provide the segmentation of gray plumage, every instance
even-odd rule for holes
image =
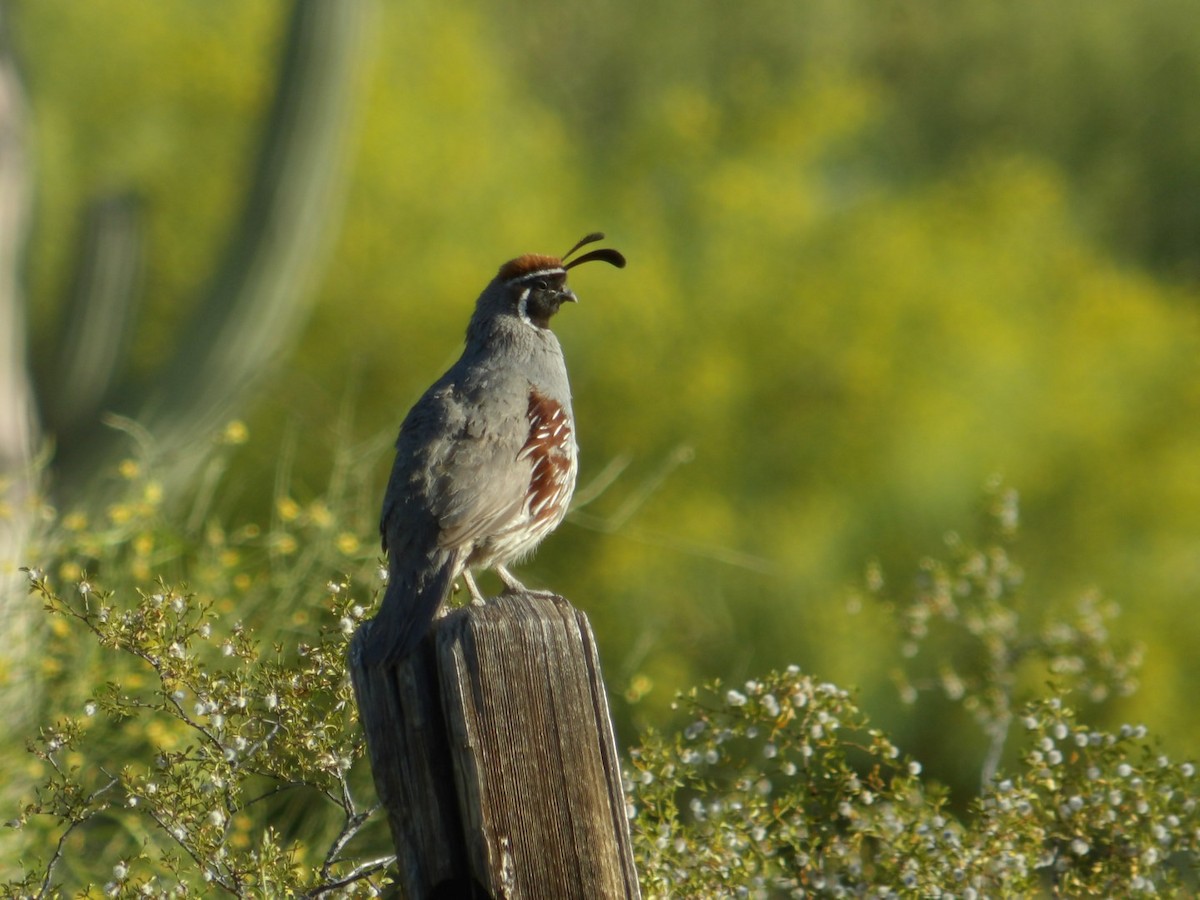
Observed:
[[[563,302],[576,301],[566,282],[566,268],[593,258],[624,266],[624,258],[612,250],[596,250],[567,264],[555,257],[527,255],[506,263],[480,296],[469,325],[463,355],[414,405],[401,425],[392,472],[384,499],[380,528],[389,563],[386,592],[363,652],[367,665],[392,664],[410,653],[423,637],[460,574],[477,595],[469,570],[495,568],[510,590],[522,588],[503,566],[526,556],[563,520],[573,489],[578,465],[569,382],[561,348],[548,323]]]

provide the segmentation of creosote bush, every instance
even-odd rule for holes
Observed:
[[[16,745],[4,747],[7,768],[30,785],[28,803],[2,814],[9,826],[0,881],[9,895],[210,896],[368,896],[381,891],[392,856],[383,817],[371,815],[374,799],[345,666],[349,637],[372,605],[381,582],[378,554],[357,539],[364,528],[363,479],[379,449],[339,447],[326,489],[311,497],[287,479],[286,448],[268,524],[229,521],[215,510],[229,490],[222,477],[229,457],[248,435],[235,421],[218,436],[208,472],[187,496],[165,498],[150,454],[120,463],[101,503],[61,511],[45,506],[50,526],[40,543],[41,563],[26,570],[31,595],[50,615],[40,677],[51,700],[40,733],[27,744],[29,763],[20,762]]]
[[[390,855],[365,861],[352,845],[372,813],[355,799],[349,772],[363,754],[363,742],[352,718],[353,698],[343,667],[348,639],[364,612],[345,581],[328,585],[327,623],[290,655],[278,644],[265,652],[241,623],[222,624],[209,600],[162,583],[121,599],[86,577],[60,594],[41,570],[29,570],[31,588],[52,615],[66,618],[113,655],[113,679],[98,687],[77,715],[59,717],[29,743],[29,752],[44,764],[46,774],[36,796],[9,825],[20,828],[46,818],[58,824],[57,843],[43,870],[30,872],[8,889],[40,894],[53,893],[57,868],[93,874],[73,858],[92,841],[72,841],[75,832],[89,825],[114,853],[103,892],[110,896],[186,896],[219,888],[234,896],[320,895],[377,896]],[[289,794],[299,794],[301,814],[335,826],[323,847],[286,838]],[[128,737],[140,734],[136,758],[108,759],[103,743],[90,740],[90,721],[99,717]]]
[[[29,799],[4,815],[18,850],[0,876],[11,896],[373,896],[386,889],[392,857],[383,817],[376,812],[344,659],[350,635],[378,597],[380,560],[353,535],[369,533],[358,484],[346,473],[368,468],[352,453],[340,456],[327,492],[302,502],[281,478],[269,526],[223,522],[209,496],[192,502],[192,515],[170,515],[146,465],[122,465],[126,494],[100,513],[68,512],[56,520],[40,566],[28,568],[30,592],[51,617],[44,677],[53,706],[22,761],[10,750],[6,766],[30,779]],[[1098,730],[1078,710],[1136,688],[1137,654],[1112,638],[1110,607],[1091,597],[1065,619],[1032,615],[1009,541],[1017,527],[1016,493],[993,487],[997,540],[981,549],[953,537],[948,561],[925,560],[912,595],[893,597],[880,571],[871,568],[860,601],[881,603],[897,617],[905,669],[896,676],[905,701],[933,688],[963,706],[989,739],[979,791],[964,813],[951,811],[948,794],[867,717],[849,692],[792,666],[735,686],[717,682],[679,694],[676,705],[685,723],[676,731],[647,731],[628,752],[626,788],[640,879],[647,898],[863,896],[867,897],[1164,896],[1193,885],[1200,843],[1195,764],[1169,758],[1140,725]]]
[[[992,541],[976,548],[954,533],[947,537],[949,560],[923,559],[912,594],[893,597],[878,566],[869,566],[864,591],[853,598],[852,609],[863,609],[868,598],[892,612],[898,624],[905,667],[895,673],[902,701],[913,705],[922,690],[936,690],[968,711],[987,738],[979,793],[962,817],[951,813],[945,790],[921,778],[923,768],[871,724],[846,691],[790,667],[732,689],[717,682],[679,696],[678,705],[691,721],[677,735],[647,734],[632,752],[627,780],[643,880],[653,897],[895,896],[967,898],[1006,896],[1152,896],[1177,889],[1200,862],[1200,821],[1194,763],[1173,761],[1150,741],[1145,726],[1124,725],[1114,734],[1083,724],[1075,706],[1134,693],[1141,652],[1115,642],[1109,628],[1116,606],[1087,595],[1069,615],[1059,618],[1022,597],[1024,577],[1009,551],[1020,524],[1017,491],[997,481],[989,485]],[[1020,745],[1010,772],[1003,771],[1002,758],[1015,730]]]
[[[988,749],[980,768],[984,785],[997,773],[1017,707],[1043,693],[1048,678],[1059,693],[1072,693],[1088,705],[1135,693],[1143,649],[1114,642],[1110,633],[1119,608],[1090,591],[1064,614],[1024,595],[1024,572],[1012,555],[1020,524],[1018,491],[995,478],[988,484],[987,543],[977,548],[954,531],[945,536],[948,559],[924,558],[919,564],[913,592],[895,597],[877,564],[869,565],[864,590],[877,608],[880,603],[899,621],[901,640],[900,651],[907,664],[892,673],[903,702],[913,705],[921,692],[936,692],[966,710],[987,738]],[[861,595],[852,603],[855,609],[868,608]]]
[[[869,723],[844,690],[790,668],[728,690],[718,682],[679,699],[693,721],[676,735],[648,734],[632,752],[627,778],[641,880],[651,897],[912,897],[965,898],[1037,896],[1155,896],[1179,887],[1183,867],[1193,868],[1200,857],[1200,822],[1194,764],[1174,762],[1153,747],[1143,727],[1125,726],[1117,734],[1087,728],[1060,695],[1031,703],[1021,716],[1022,754],[1017,770],[987,783],[966,818],[951,816],[937,785],[922,784],[920,763],[907,758]]]

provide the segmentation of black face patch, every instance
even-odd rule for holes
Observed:
[[[541,328],[548,328],[550,318],[556,313],[566,297],[566,273],[559,271],[535,273],[513,281],[514,300],[519,305],[524,294],[525,315],[533,324]]]

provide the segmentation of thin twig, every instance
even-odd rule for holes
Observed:
[[[353,816],[357,814],[355,804],[352,796],[350,792],[349,785],[342,770],[339,765],[337,775],[342,792],[342,805],[348,815]]]
[[[125,416],[110,412],[101,413],[100,420],[103,425],[114,430],[122,432],[132,439],[146,459],[154,459],[158,453],[158,445],[152,433],[135,419]]]
[[[777,572],[777,565],[768,559],[728,548],[691,540],[669,533],[630,527],[629,522],[676,469],[694,459],[694,448],[683,443],[669,453],[655,470],[627,497],[614,514],[604,517],[584,512],[583,508],[609,489],[629,465],[631,458],[627,453],[615,456],[590,483],[576,493],[567,520],[580,527],[610,535],[618,535],[639,542],[662,546],[697,557],[712,559],[725,564],[771,576]]]
[[[238,765],[234,767],[236,770],[253,759],[257,754],[261,750],[274,739],[281,726],[278,721],[262,719],[263,722],[269,722],[272,727],[265,735],[247,749],[243,755]]]
[[[601,530],[613,533],[623,528],[652,495],[657,492],[672,472],[680,466],[694,459],[694,449],[688,445],[679,445],[665,457],[657,469],[640,484],[626,499],[614,514],[606,519],[591,517],[593,522],[600,521],[606,523]],[[586,497],[584,503],[589,502],[599,495],[599,491],[592,491],[590,496]],[[610,478],[609,485],[615,479],[615,475]],[[582,504],[577,504],[576,509]]]
[[[661,546],[696,557],[710,559],[735,567],[766,575],[775,575],[778,571],[778,564],[766,558],[725,547],[679,537],[670,533],[624,525],[616,533],[611,521],[583,512],[569,514],[568,519],[575,525],[642,543]]]
[[[994,722],[985,730],[989,738],[989,746],[982,765],[981,781],[982,789],[986,790],[993,780],[999,768],[1013,715],[1009,711],[1000,719]]]
[[[235,813],[242,811],[257,803],[268,799],[276,795],[298,788],[307,788],[312,786],[302,782],[288,782],[284,781],[277,784],[272,788],[244,802],[234,810]],[[255,773],[263,776],[272,778],[276,776],[265,773],[256,771]]]
[[[339,834],[330,847],[322,867],[322,877],[329,877],[329,871],[343,849],[359,832],[372,815],[380,808],[380,803],[365,812],[348,816]]]
[[[46,865],[46,870],[38,896],[45,897],[50,889],[50,884],[54,869],[63,856],[64,848],[69,835],[76,829],[102,810],[92,809],[80,818],[74,818],[64,831],[57,842],[53,853]],[[84,802],[84,806],[88,806],[96,799],[119,783],[119,779],[114,777],[109,783],[98,789],[88,796]],[[61,773],[60,769],[53,757],[48,757],[53,767]]]
[[[576,490],[571,505],[571,512],[581,509],[602,495],[620,476],[633,460],[632,454],[622,453],[612,458],[599,474],[592,479],[587,485]]]
[[[345,887],[354,882],[384,869],[393,864],[397,856],[393,854],[361,864],[346,875],[337,880],[317,887],[302,896],[306,898],[316,898]]]
[[[201,873],[210,873],[213,883],[232,894],[237,894],[236,885],[225,878],[215,868],[216,864],[209,865],[204,862],[190,845],[177,835],[173,829],[158,813],[152,806],[146,806],[146,812],[167,835],[172,840],[188,854]],[[182,830],[182,826],[177,826]]]

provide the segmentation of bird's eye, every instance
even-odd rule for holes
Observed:
[[[539,278],[534,280],[533,284],[533,288],[539,291],[543,291],[547,290],[549,286],[547,280],[544,278]]]

